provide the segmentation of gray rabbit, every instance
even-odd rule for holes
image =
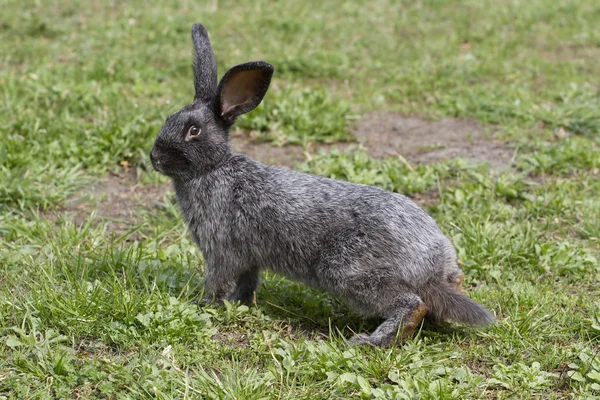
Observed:
[[[400,329],[402,338],[409,335],[426,315],[434,321],[450,320],[470,324],[486,324],[493,320],[492,315],[482,306],[459,292],[463,275],[458,266],[454,247],[430,216],[407,197],[370,186],[340,181],[261,164],[244,155],[232,153],[228,132],[238,116],[252,110],[260,104],[269,86],[274,70],[273,66],[261,61],[249,62],[232,67],[217,84],[216,64],[205,26],[198,23],[193,25],[195,101],[167,118],[150,154],[154,169],[172,178],[177,199],[194,240],[202,252],[206,262],[205,303],[231,301],[251,302],[259,281],[259,271],[263,267],[331,293],[345,301],[357,312],[386,319],[371,335],[360,334],[353,337],[350,343],[388,346],[394,343]]]

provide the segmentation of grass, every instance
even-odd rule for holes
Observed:
[[[293,144],[306,146],[312,142],[319,142],[332,143],[353,140],[352,136],[348,131],[348,121],[351,117],[349,107],[341,101],[332,101],[322,89],[310,89],[296,90],[288,88],[280,91],[278,87],[274,87],[271,92],[267,94],[263,104],[254,112],[243,116],[238,123],[241,128],[260,133],[262,139],[273,141],[276,145]]]
[[[600,201],[600,65],[599,4],[591,0],[473,1],[369,1],[307,3],[302,1],[120,2],[7,1],[0,17],[0,219],[0,398],[249,398],[406,398],[597,398],[600,394],[600,310],[599,297]],[[335,298],[266,272],[253,307],[230,305],[222,309],[198,308],[190,302],[202,291],[202,258],[188,236],[171,193],[135,207],[135,221],[127,230],[114,230],[110,220],[94,212],[93,200],[75,220],[67,202],[99,178],[133,169],[146,186],[166,181],[149,170],[148,151],[165,118],[192,99],[189,29],[199,19],[208,25],[220,69],[251,59],[266,59],[277,67],[272,89],[259,109],[240,120],[240,127],[275,145],[297,144],[313,153],[296,169],[386,188],[420,198],[456,246],[470,295],[495,312],[498,323],[480,330],[451,325],[425,326],[411,339],[393,349],[349,348],[343,340],[354,331],[371,331],[378,322],[356,316]],[[354,120],[371,112],[397,112],[424,118],[458,117],[476,120],[515,150],[514,165],[498,171],[460,159],[412,166],[400,158],[375,159],[359,146],[314,153],[312,143],[351,141]]]

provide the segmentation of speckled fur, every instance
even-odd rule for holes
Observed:
[[[426,309],[433,320],[449,319],[470,324],[484,324],[493,320],[491,314],[480,305],[460,293],[456,286],[462,276],[453,246],[427,213],[408,198],[375,187],[340,181],[261,164],[243,155],[231,153],[228,131],[237,116],[254,108],[261,102],[270,82],[273,67],[263,62],[246,63],[232,68],[217,87],[215,65],[206,30],[201,24],[195,24],[192,33],[195,49],[195,102],[168,118],[151,153],[152,162],[156,169],[172,178],[178,201],[192,237],[204,255],[206,266],[205,302],[240,301],[250,303],[259,280],[259,269],[265,268],[331,293],[346,301],[356,311],[386,319],[371,336],[359,335],[352,342],[386,346],[393,343],[399,328],[415,329],[415,314],[421,319]],[[201,134],[194,138],[185,134],[191,125],[201,127]]]

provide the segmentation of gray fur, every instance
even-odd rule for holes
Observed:
[[[193,103],[168,118],[156,141],[151,157],[154,167],[172,178],[177,198],[193,239],[203,253],[206,263],[205,302],[220,303],[224,300],[250,302],[259,280],[259,270],[263,267],[331,293],[346,301],[356,311],[386,319],[371,336],[361,335],[354,338],[355,343],[367,342],[376,345],[390,345],[416,310],[426,308],[434,320],[451,320],[472,324],[484,324],[492,321],[492,315],[480,305],[460,293],[453,283],[462,273],[457,265],[454,247],[429,215],[407,197],[375,187],[340,181],[261,164],[244,155],[231,153],[228,131],[236,115],[258,106],[267,89],[273,70],[269,63],[255,62],[231,68],[235,71],[252,71],[246,77],[260,82],[246,82],[244,75],[230,81],[224,78],[212,97]],[[239,111],[235,116],[224,116],[219,112],[223,93],[233,93],[228,101],[243,103],[232,108]],[[236,96],[237,85],[256,92],[251,96]],[[190,136],[191,125],[201,128],[200,135]],[[210,49],[207,37],[205,42],[195,41],[195,45]]]
[[[197,23],[192,26],[192,40],[194,47],[193,69],[194,73],[195,98],[204,101],[210,99],[215,93],[217,86],[217,68],[216,63],[210,43],[207,31],[203,24]]]

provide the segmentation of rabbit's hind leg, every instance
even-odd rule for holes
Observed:
[[[387,347],[393,345],[397,339],[400,341],[410,336],[418,327],[427,313],[427,309],[420,297],[412,293],[403,293],[398,298],[392,311],[388,314],[387,318],[370,336],[365,334],[357,334],[349,340],[349,343],[355,345],[368,344],[376,346]],[[400,334],[397,333],[400,329]]]

